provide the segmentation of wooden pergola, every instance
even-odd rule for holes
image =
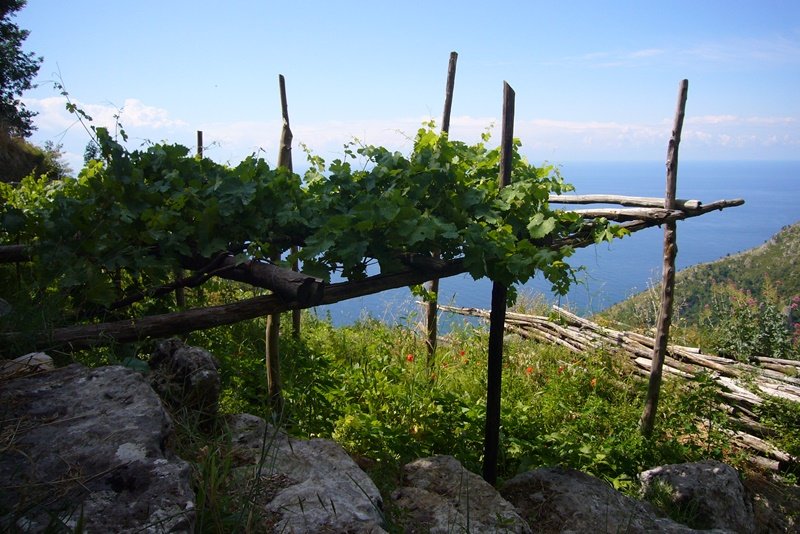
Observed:
[[[187,259],[181,267],[189,272],[172,283],[156,290],[157,296],[200,285],[212,277],[234,280],[269,290],[273,293],[228,304],[108,322],[61,327],[43,333],[31,343],[37,349],[64,347],[79,349],[110,343],[122,343],[186,333],[268,316],[268,375],[279,396],[279,374],[271,375],[270,358],[277,364],[277,327],[280,313],[339,302],[396,288],[429,282],[467,272],[462,259],[442,260],[433,250],[430,255],[406,255],[403,259],[405,268],[400,271],[370,276],[362,280],[331,283],[263,261],[237,262],[230,254],[222,253],[210,262],[197,263]],[[741,199],[704,202],[676,198],[678,151],[689,82],[683,80],[680,85],[677,111],[668,147],[666,191],[664,199],[613,195],[552,195],[549,202],[566,205],[613,204],[619,208],[591,208],[573,210],[586,220],[605,218],[632,232],[656,226],[664,226],[664,260],[661,303],[647,404],[642,419],[642,432],[650,434],[657,405],[664,356],[671,322],[675,268],[676,222],[745,203]],[[487,411],[484,476],[491,484],[495,481],[500,422],[502,360],[507,288],[496,282],[493,286],[488,355]],[[515,97],[513,89],[505,82],[501,142],[500,184],[510,183]],[[281,136],[279,164],[291,169],[291,142],[284,79],[280,76],[283,128]],[[454,51],[450,57],[442,131],[447,132],[449,128],[457,55]],[[24,246],[1,246],[0,263],[27,261],[31,259],[31,250]],[[579,249],[595,243],[587,232],[579,232],[549,244],[554,250],[568,245]],[[437,302],[428,302],[428,328],[426,336],[430,354],[436,349],[437,328]],[[0,345],[6,345],[30,336],[13,332],[0,334]],[[202,134],[197,132],[201,151]]]

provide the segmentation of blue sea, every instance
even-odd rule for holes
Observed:
[[[800,161],[754,161],[726,162],[686,161],[678,164],[677,198],[702,200],[705,204],[716,200],[742,198],[746,204],[678,222],[677,228],[678,252],[676,261],[678,269],[712,261],[762,244],[783,227],[800,220]],[[600,311],[659,282],[661,274],[663,229],[655,227],[637,232],[623,239],[578,250],[569,260],[570,265],[584,268],[578,275],[580,282],[564,297],[553,296],[547,281],[537,277],[517,289],[520,293],[541,294],[548,300],[587,315]],[[567,182],[574,185],[576,194],[611,194],[664,197],[666,172],[664,162],[581,162],[561,164],[561,172]],[[374,295],[316,308],[316,314],[329,317],[337,325],[348,324],[366,316],[413,325],[421,321],[421,310],[406,287]],[[439,299],[440,303],[469,307],[490,308],[491,282],[485,279],[475,281],[468,274],[441,280]],[[442,320],[445,330],[450,321],[463,319],[445,314]]]

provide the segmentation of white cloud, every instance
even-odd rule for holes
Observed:
[[[782,36],[776,36],[771,38],[745,38],[731,39],[702,43],[692,47],[674,51],[678,55],[696,60],[718,63],[740,63],[744,61],[766,62],[773,64],[797,64],[800,60],[800,41]]]
[[[671,46],[667,48],[658,48],[654,47],[632,50],[623,49],[591,52],[576,55],[557,58],[545,62],[546,65],[567,65],[575,67],[597,68],[635,67],[654,64],[657,60],[659,65],[669,64],[706,63],[723,64],[727,65],[749,63],[755,65],[766,63],[773,65],[797,65],[800,61],[800,41],[795,37],[776,36],[768,38],[732,38],[693,43],[682,46]]]
[[[522,151],[533,161],[561,161],[599,159],[663,159],[670,134],[671,120],[645,123],[547,118],[517,118],[514,135],[522,140]],[[204,132],[205,155],[217,161],[235,164],[250,154],[257,153],[272,163],[276,162],[281,123],[280,119],[203,123],[191,128],[182,120],[174,118],[167,110],[148,105],[136,98],[128,98],[122,103],[120,119],[131,139],[130,148],[138,148],[141,139],[177,142],[194,147],[196,128]],[[686,116],[681,150],[686,157],[711,158],[768,157],[772,153],[784,158],[796,153],[800,140],[797,117],[789,116],[741,116],[733,114]],[[379,145],[405,153],[410,152],[415,134],[422,124],[431,120],[427,115],[383,120],[342,120],[292,124],[295,165],[302,166],[305,159],[300,143],[307,145],[313,153],[329,161],[343,155],[343,145],[356,139],[366,144]],[[76,127],[76,117],[67,112],[62,96],[26,101],[30,108],[39,113],[35,120],[38,128],[33,141],[52,140],[63,145],[71,167],[81,168],[83,150],[90,138],[81,127]],[[495,136],[489,143],[498,143],[499,118],[459,115],[451,118],[451,137],[469,143],[477,142],[488,128]],[[94,118],[93,124],[113,127],[120,109],[110,104],[78,103],[79,107]]]
[[[656,56],[661,55],[665,53],[663,49],[650,48],[649,49],[645,49],[632,52],[629,55],[629,57],[634,58],[643,58]]]
[[[788,125],[797,123],[797,119],[794,117],[750,117],[745,119],[744,118],[744,122],[751,124],[770,125],[779,125],[783,124]]]
[[[684,124],[691,125],[704,125],[713,124],[713,125],[738,122],[739,118],[734,115],[707,115],[705,116],[689,116],[684,119]]]
[[[168,111],[154,106],[150,106],[135,98],[127,98],[120,107],[110,104],[85,103],[78,101],[72,103],[92,118],[91,125],[113,128],[118,120],[124,125],[130,127],[153,129],[159,129],[181,127],[185,126],[185,122],[178,119],[171,118]],[[35,120],[37,127],[44,130],[55,130],[71,128],[79,118],[66,109],[67,101],[64,97],[57,96],[38,99],[25,99],[25,105],[38,114]]]
[[[734,115],[705,115],[707,116],[687,117],[684,124],[699,125],[718,125],[722,124],[737,125],[789,125],[797,123],[796,117],[760,117],[756,116],[746,117],[741,117]]]

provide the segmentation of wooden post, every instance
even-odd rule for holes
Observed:
[[[278,165],[292,171],[293,167],[291,148],[293,136],[289,125],[288,104],[285,86],[285,78],[280,74],[279,79],[282,119],[283,123],[279,150]],[[295,339],[300,338],[301,309],[296,309],[292,311],[292,334]],[[299,262],[295,259],[292,264],[292,270],[299,273]],[[291,250],[292,255],[297,252],[297,247],[293,246]]]
[[[429,368],[433,367],[437,343],[438,329],[438,301],[439,279],[437,278],[430,281],[428,288],[432,298],[427,302],[426,316],[427,334],[427,340],[426,344],[428,353],[427,360]],[[447,80],[446,85],[446,92],[441,131],[444,133],[449,133],[449,129],[453,94],[457,59],[458,55],[454,50],[450,55]],[[438,258],[439,254],[434,252],[433,256]]]
[[[184,287],[179,287],[175,289],[175,294],[176,304],[179,309],[186,309],[186,296]],[[197,145],[196,154],[201,160],[203,156],[203,132],[199,130],[197,132]],[[175,270],[176,281],[182,279],[184,275],[184,270],[179,268]]]
[[[497,476],[497,463],[499,447],[503,344],[506,309],[507,289],[505,285],[495,282],[492,288],[489,341],[488,342],[488,363],[487,396],[484,454],[483,477],[490,484],[495,484]],[[504,81],[504,94],[501,147],[501,156],[499,173],[501,187],[509,185],[511,181],[515,93],[508,83]]]
[[[280,312],[267,315],[265,336],[266,348],[266,364],[268,391],[272,412],[273,419],[279,418],[283,410],[283,401],[281,389],[281,382],[279,356],[280,352],[279,348]],[[278,165],[292,171],[291,145],[293,136],[289,126],[288,109],[285,86],[285,80],[283,75],[279,75],[279,81],[282,117],[283,122],[279,146]],[[273,260],[281,259],[279,253],[273,256]],[[293,312],[293,327],[294,325],[294,310]]]
[[[664,245],[661,299],[646,402],[640,422],[641,433],[647,437],[652,435],[659,397],[663,366],[666,353],[673,308],[675,273],[675,260],[677,253],[676,222],[672,221],[665,224],[664,233]],[[675,205],[678,162],[678,152],[685,110],[688,88],[688,80],[683,80],[680,84],[677,108],[671,138],[669,142],[666,166],[667,170],[666,188],[664,209],[674,209]]]

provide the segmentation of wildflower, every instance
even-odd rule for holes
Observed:
[[[408,362],[413,362],[414,360],[414,355],[409,353],[408,355],[407,353],[406,360]]]
[[[459,351],[459,355],[463,357],[466,354],[464,350],[460,350],[462,351]]]
[[[528,375],[532,374],[533,370],[533,368],[529,366],[530,367],[527,367],[525,371],[527,375]]]
[[[592,388],[595,388],[597,383],[597,378],[592,378],[590,382]]]
[[[559,366],[558,371],[557,370],[558,374],[559,374],[563,373],[564,369],[564,366]]]

